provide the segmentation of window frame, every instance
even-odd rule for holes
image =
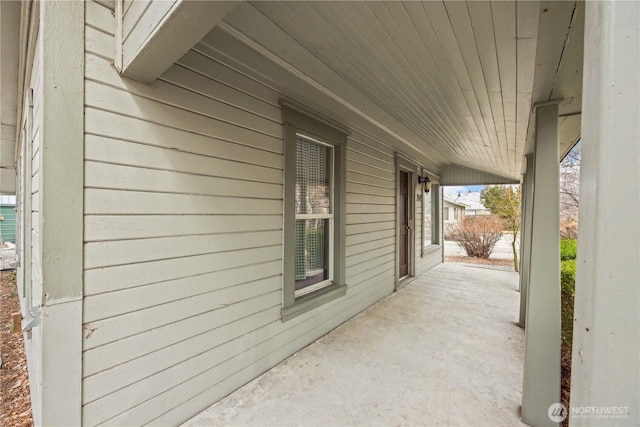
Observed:
[[[345,295],[347,287],[345,280],[345,241],[346,229],[345,225],[346,187],[346,151],[348,130],[328,119],[287,101],[280,101],[283,108],[284,136],[283,230],[283,294],[281,316],[283,321],[288,320]],[[331,282],[309,292],[296,296],[295,285],[295,254],[296,242],[295,238],[296,222],[295,196],[296,180],[296,151],[298,134],[313,141],[332,147],[331,171],[333,224],[329,240],[331,246],[329,252],[329,261],[332,266],[333,277]]]
[[[422,237],[421,241],[422,251],[422,257],[426,256],[441,247],[441,237],[440,233],[441,229],[441,220],[442,216],[441,212],[442,206],[440,185],[434,182],[433,182],[429,193],[423,193],[422,204],[421,233]],[[425,245],[426,234],[424,228],[424,216],[426,201],[426,197],[430,197],[431,209],[431,244]],[[422,171],[423,175],[434,176],[424,169]]]

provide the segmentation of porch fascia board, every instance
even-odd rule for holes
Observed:
[[[122,33],[122,27],[123,13],[122,0],[118,0],[116,7],[116,20],[118,27],[116,31],[120,37],[116,47],[120,52],[116,52],[122,75],[131,79],[143,82],[152,82],[172,65],[216,26],[239,2],[235,1],[208,1],[178,0],[165,15],[158,17],[158,21],[136,52],[130,59],[123,56]]]
[[[443,167],[441,170],[441,185],[484,185],[507,184],[519,184],[520,182],[511,178],[506,177],[479,170],[458,165],[449,165]]]

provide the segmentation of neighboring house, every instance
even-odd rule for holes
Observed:
[[[453,228],[464,218],[466,208],[467,210],[468,205],[458,202],[456,198],[448,195],[444,195],[443,200],[443,226],[445,238],[450,235]]]
[[[17,195],[18,281],[35,425],[172,425],[181,423],[443,261],[441,185],[510,184],[523,181],[526,195],[523,241],[534,235],[523,256],[522,306],[526,338],[522,412],[525,423],[549,425],[548,407],[560,399],[560,284],[557,209],[558,158],[582,135],[584,172],[586,211],[581,217],[581,242],[590,242],[578,270],[572,404],[586,407],[615,405],[630,408],[629,424],[640,424],[637,368],[638,276],[638,225],[635,214],[621,219],[618,213],[638,208],[637,193],[617,194],[622,183],[637,182],[637,118],[638,2],[556,2],[236,2],[111,0],[61,1],[1,1],[1,192]],[[582,105],[583,45],[586,101]],[[423,191],[425,176],[433,183],[429,194]],[[617,209],[595,209],[602,202]],[[631,355],[623,364],[614,358]]]
[[[16,243],[16,227],[15,196],[8,196],[2,195],[0,198],[0,242],[5,242]]]
[[[469,216],[484,215],[489,215],[490,211],[484,206],[481,200],[481,192],[469,192],[459,194],[455,199],[456,202],[461,203],[465,205],[465,215]]]

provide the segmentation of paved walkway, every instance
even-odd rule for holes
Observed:
[[[477,268],[455,264],[443,264],[344,324],[189,421],[184,426],[230,425],[235,426],[384,426],[523,426],[519,420],[524,346],[524,332],[516,325],[519,304],[518,277],[515,273]]]

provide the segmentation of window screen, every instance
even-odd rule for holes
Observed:
[[[300,296],[324,286],[331,284],[331,239],[333,222],[331,170],[333,148],[301,135],[297,135],[296,142],[296,178],[295,199],[296,221],[295,274],[295,284],[296,296]]]

